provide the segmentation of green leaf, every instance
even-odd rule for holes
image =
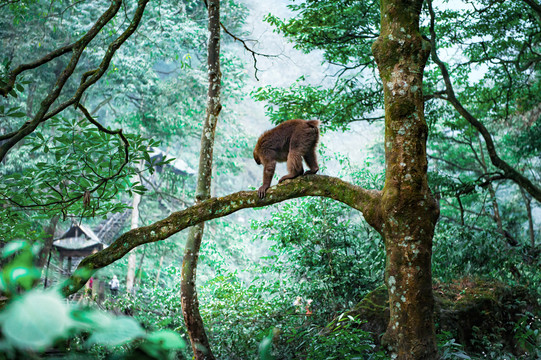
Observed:
[[[129,342],[137,338],[143,337],[145,333],[137,321],[128,317],[120,317],[118,318],[114,318],[105,326],[95,331],[88,340],[88,344],[98,344],[106,346],[118,346]]]
[[[16,112],[14,113],[8,114],[8,116],[19,118],[26,117],[26,114],[23,112]]]
[[[36,290],[28,293],[20,299],[15,301],[8,306],[2,319],[2,333],[8,342],[15,347],[19,349],[30,350],[42,350],[50,346],[55,340],[67,337],[69,329],[72,323],[69,314],[69,307],[56,292],[45,292]]]
[[[154,332],[148,336],[145,342],[140,346],[146,353],[152,357],[157,359],[166,358],[168,353],[172,352],[172,351],[184,349],[186,345],[184,340],[182,339],[180,335],[170,330],[163,330]]]
[[[19,280],[20,281],[27,277],[32,275],[32,271],[29,268],[25,267],[14,267],[10,269],[9,274],[10,281],[14,283],[18,281]]]
[[[75,321],[76,327],[90,331],[95,328],[99,328],[109,326],[111,321],[112,317],[106,313],[98,311],[75,311],[71,314],[74,321]]]
[[[7,243],[2,250],[2,257],[5,258],[24,248],[27,244],[26,241],[22,240],[16,240]]]
[[[182,349],[186,346],[185,342],[179,334],[173,331],[169,330],[159,330],[161,331],[156,331],[152,333],[147,336],[147,341],[158,344],[160,344],[161,348],[170,350],[173,349]]]
[[[149,153],[147,151],[143,151],[143,156],[146,161],[150,163],[151,161]]]
[[[274,360],[274,358],[271,353],[272,347],[272,334],[271,334],[267,336],[260,342],[259,347],[259,355],[261,360]]]

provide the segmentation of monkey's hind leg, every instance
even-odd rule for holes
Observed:
[[[278,183],[280,183],[285,180],[294,178],[299,176],[303,174],[302,156],[298,151],[294,150],[290,150],[287,159],[287,168],[289,173],[281,178]]]
[[[304,175],[315,174],[318,172],[319,168],[317,160],[316,150],[314,144],[314,147],[308,151],[308,153],[304,156],[304,160],[305,160],[310,170],[307,170],[304,174]]]

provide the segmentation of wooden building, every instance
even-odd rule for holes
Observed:
[[[64,275],[69,276],[77,266],[83,258],[87,256],[102,250],[105,246],[91,229],[84,225],[74,223],[61,237],[53,241],[53,248],[59,256],[59,261],[63,276]]]

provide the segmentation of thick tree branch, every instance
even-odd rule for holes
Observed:
[[[435,15],[432,5],[432,0],[427,0],[430,16],[430,31],[432,48],[431,53],[432,60],[437,64],[441,71],[446,88],[447,100],[463,118],[467,120],[473,127],[477,129],[483,138],[491,161],[493,165],[504,172],[505,177],[513,181],[527,192],[538,201],[541,202],[541,189],[534,184],[527,178],[516,170],[505,161],[498,156],[495,145],[490,133],[486,127],[464,107],[456,97],[450,78],[449,73],[445,65],[438,56],[436,50],[436,36],[434,28]]]
[[[184,229],[205,221],[226,216],[241,209],[249,208],[262,207],[291,199],[308,196],[328,197],[344,203],[362,212],[367,222],[379,231],[382,223],[380,206],[381,200],[381,192],[374,190],[367,190],[333,177],[313,175],[299,177],[270,188],[264,199],[259,199],[256,191],[242,191],[218,198],[214,198],[204,201],[184,210],[176,212],[166,218],[148,226],[131,230],[121,235],[108,247],[103,250],[84,259],[71,277],[63,284],[62,293],[66,296],[75,293],[83,286],[95,271],[111,264],[125,255],[132,249],[141,245],[166,239]]]
[[[208,42],[207,47],[208,83],[206,115],[201,136],[200,156],[196,189],[195,195],[196,203],[207,200],[211,197],[211,192],[214,144],[217,124],[222,107],[221,98],[220,41],[221,43],[220,24],[220,0],[207,0],[208,18]],[[204,234],[204,221],[191,227],[185,243],[180,283],[181,295],[181,304],[184,321],[194,355],[194,360],[215,360],[215,359],[199,308],[199,300],[196,287],[197,269],[200,249]]]
[[[81,55],[86,47],[109,21],[116,15],[121,5],[122,0],[115,0],[105,12],[101,16],[87,33],[76,42],[60,49],[55,50],[44,57],[30,64],[24,64],[16,68],[10,75],[7,86],[2,90],[9,92],[10,83],[14,82],[17,76],[23,71],[35,68],[57,57],[70,51],[73,52],[72,58],[66,67],[59,76],[55,85],[49,94],[42,102],[39,110],[32,121],[26,122],[18,131],[11,133],[7,142],[0,147],[0,161],[3,159],[8,150],[37,127],[50,107],[58,97],[63,87],[74,71]],[[6,139],[5,135],[2,140]]]
[[[110,44],[100,64],[96,69],[90,70],[84,73],[81,79],[80,85],[73,97],[61,104],[56,108],[45,115],[42,121],[47,120],[56,115],[71,105],[78,104],[84,92],[88,88],[99,80],[105,73],[115,53],[120,47],[135,31],[138,27],[144,13],[145,8],[149,0],[139,0],[137,9],[131,22],[125,31],[116,39]]]

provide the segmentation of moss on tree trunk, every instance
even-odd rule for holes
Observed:
[[[447,332],[469,352],[478,354],[489,353],[496,343],[502,345],[502,351],[520,356],[529,350],[525,347],[524,337],[518,336],[520,325],[532,322],[539,312],[536,294],[524,286],[511,286],[495,281],[467,278],[461,278],[449,283],[434,283],[434,317],[439,325],[439,333]],[[363,321],[359,326],[363,330],[372,333],[375,344],[380,345],[380,335],[384,332],[389,320],[389,309],[388,292],[386,286],[380,286],[368,294],[352,309],[345,314]],[[333,320],[324,334],[329,335],[335,327],[337,322]],[[528,340],[531,344],[535,344],[535,334],[530,333]],[[482,338],[489,338],[491,342],[481,341]]]
[[[385,103],[385,132],[386,180],[382,194],[382,223],[381,233],[385,239],[386,257],[385,281],[388,289],[390,308],[390,319],[382,342],[399,359],[433,359],[437,357],[433,317],[433,304],[431,266],[432,240],[435,224],[439,215],[439,208],[428,186],[426,149],[427,127],[424,117],[422,82],[423,70],[430,52],[429,42],[424,40],[419,33],[419,16],[423,1],[381,0],[381,33],[372,48],[383,83]]]

